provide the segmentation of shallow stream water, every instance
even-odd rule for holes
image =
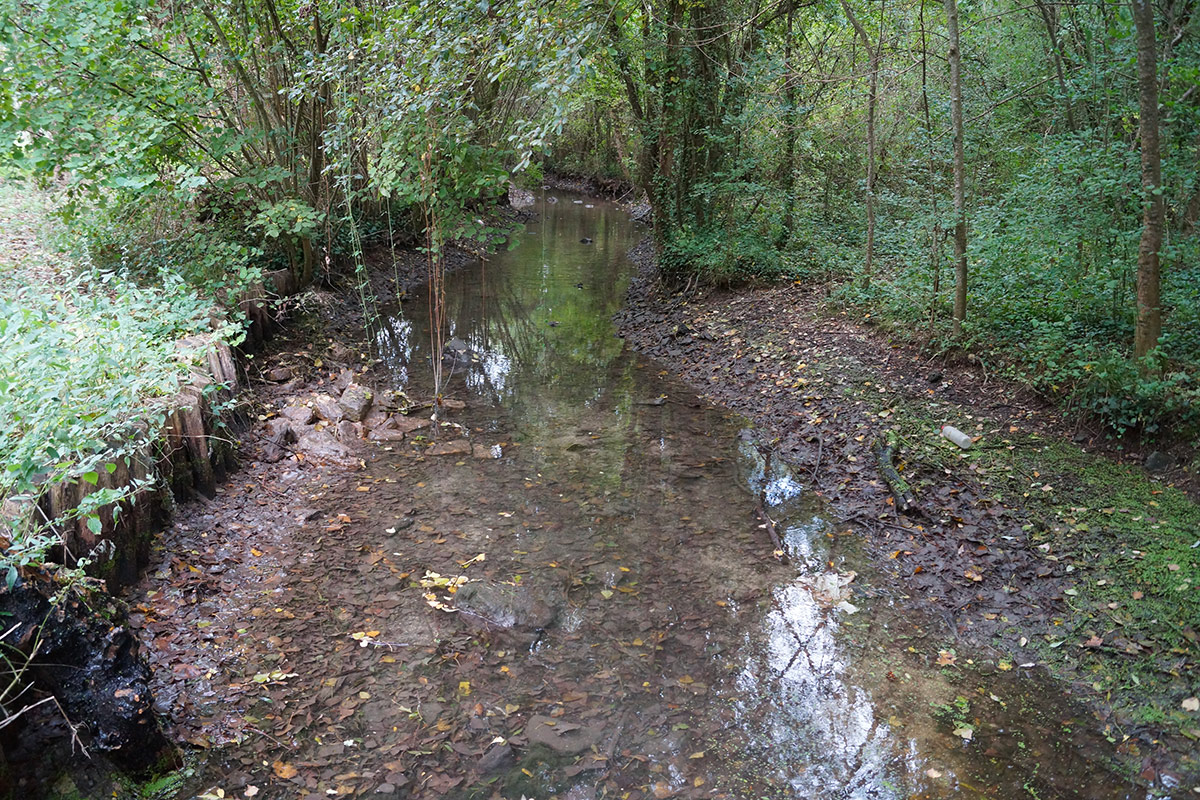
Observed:
[[[625,254],[643,234],[616,206],[591,199],[543,196],[518,248],[451,277],[447,291],[450,335],[471,352],[453,363],[447,393],[469,403],[459,421],[495,458],[427,463],[418,501],[457,513],[450,528],[485,552],[490,580],[515,582],[557,610],[559,619],[513,658],[519,662],[481,691],[526,708],[557,686],[567,699],[548,697],[563,719],[596,734],[595,767],[571,756],[518,784],[529,796],[558,792],[586,796],[605,783],[658,796],[921,797],[1125,797],[1130,789],[1105,766],[1104,742],[1049,682],[1005,662],[944,648],[946,627],[913,611],[920,603],[876,582],[857,533],[836,523],[819,499],[733,415],[705,405],[656,364],[626,350],[609,322],[622,301],[632,267]],[[428,308],[408,302],[390,320],[377,344],[398,386],[420,395],[429,371]],[[777,525],[787,553],[778,560],[759,516],[760,507]]]
[[[645,234],[615,205],[592,199],[542,195],[517,247],[448,278],[449,337],[467,351],[447,363],[446,396],[466,403],[430,441],[469,440],[471,450],[435,457],[420,437],[381,450],[347,486],[327,486],[310,498],[332,523],[301,552],[287,557],[237,634],[270,638],[279,652],[268,665],[280,672],[241,713],[241,735],[206,770],[271,787],[256,796],[686,798],[1116,798],[1146,796],[1110,766],[1114,747],[1094,720],[1037,670],[964,647],[945,623],[922,613],[922,601],[875,574],[863,535],[843,524],[737,415],[705,404],[660,365],[627,350],[612,326],[633,268],[625,254]],[[416,398],[430,395],[429,310],[422,293],[389,312],[375,345],[394,388]],[[461,603],[429,573],[471,581],[510,602],[482,609]],[[760,514],[773,520],[786,552],[777,555]]]

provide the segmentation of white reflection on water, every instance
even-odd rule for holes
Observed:
[[[915,741],[895,740],[889,723],[878,718],[870,691],[854,683],[838,640],[839,616],[838,603],[846,598],[852,576],[810,571],[773,591],[771,608],[762,621],[761,643],[751,642],[750,653],[736,681],[740,697],[739,715],[770,763],[778,769],[777,779],[791,785],[797,798],[898,798],[908,794],[902,788],[921,764]],[[783,541],[793,563],[822,569],[827,555],[822,546],[830,522],[806,508],[807,490],[783,461],[764,454],[745,431],[739,441],[740,474],[750,492],[759,495],[783,532]]]
[[[846,680],[847,664],[836,639],[839,612],[828,606],[837,599],[815,589],[830,582],[803,578],[775,590],[772,609],[763,621],[766,651],[748,662],[739,677],[738,688],[757,702],[743,710],[761,719],[760,744],[768,747],[798,797],[817,798],[835,791],[841,797],[884,798],[901,796],[885,778],[886,765],[895,759],[888,723],[877,720],[870,692]]]

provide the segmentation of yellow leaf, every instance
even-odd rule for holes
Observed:
[[[272,768],[275,775],[280,778],[286,780],[293,778],[299,773],[296,767],[291,764],[278,760],[272,764]]]
[[[461,695],[465,696],[469,696],[471,693],[471,686],[469,681],[460,681],[458,685],[458,690]]]
[[[705,757],[705,752],[703,751],[693,752],[689,757],[689,759],[699,759]]]

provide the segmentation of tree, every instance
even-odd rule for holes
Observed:
[[[1152,0],[1132,0],[1137,52],[1137,77],[1139,104],[1139,135],[1141,150],[1141,181],[1144,194],[1142,232],[1139,244],[1136,281],[1137,311],[1134,345],[1134,357],[1141,360],[1158,345],[1162,328],[1160,300],[1160,273],[1159,252],[1162,248],[1165,213],[1161,168],[1158,96],[1157,53]]]
[[[953,134],[953,189],[955,292],[953,315],[953,333],[956,338],[960,336],[966,315],[967,301],[967,262],[966,257],[967,239],[965,203],[965,172],[961,56],[959,41],[958,13],[957,0],[944,0],[947,20],[948,52],[950,72],[951,119]]]
[[[869,55],[867,138],[868,159],[867,164],[866,190],[867,241],[862,280],[863,288],[869,288],[872,276],[876,226],[875,211],[876,149],[876,116],[879,64],[882,51],[882,10],[879,42],[875,44],[855,14],[848,0],[842,0],[841,3],[845,13]]]

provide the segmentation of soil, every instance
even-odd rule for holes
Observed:
[[[917,507],[898,513],[896,495],[883,480],[873,447],[890,432],[910,433],[896,422],[900,415],[925,419],[929,439],[936,439],[937,423],[946,421],[1015,451],[1005,435],[1069,441],[1114,459],[1138,464],[1145,458],[1080,419],[1072,419],[1029,389],[988,374],[984,365],[967,357],[930,357],[911,342],[863,319],[824,311],[825,287],[798,284],[749,289],[672,292],[658,283],[652,245],[647,239],[631,255],[639,270],[616,322],[631,348],[660,360],[700,392],[704,400],[745,413],[773,439],[776,450],[803,473],[844,522],[867,531],[875,559],[904,596],[943,619],[952,638],[1010,656],[1015,663],[1040,661],[1031,641],[1071,618],[1072,566],[1029,535],[1031,515],[1019,496],[1004,498],[975,467],[946,460],[926,464],[916,452],[901,467],[908,482],[921,485]],[[1106,728],[1125,726],[1121,751],[1141,765],[1141,777],[1169,788],[1200,776],[1194,738],[1200,731],[1170,732],[1157,725],[1137,724],[1113,709],[1113,701],[1092,690],[1084,670],[1067,668],[1064,691],[1084,697]],[[1189,474],[1178,467],[1162,478],[1195,493]],[[1185,679],[1177,685],[1184,696],[1197,687]],[[1179,663],[1152,667],[1180,670]],[[1193,656],[1183,674],[1196,667]]]
[[[313,290],[295,304],[292,324],[248,365],[254,385],[239,456],[243,466],[211,499],[185,504],[158,544],[129,618],[155,671],[151,686],[168,735],[190,754],[171,796],[251,798],[541,796],[554,781],[577,781],[566,797],[597,797],[585,784],[630,797],[748,796],[757,786],[721,784],[735,761],[745,774],[769,773],[776,755],[744,753],[729,744],[761,714],[751,698],[704,719],[705,695],[729,691],[730,672],[741,627],[759,608],[784,635],[786,674],[796,659],[786,602],[814,605],[811,636],[834,654],[835,609],[876,604],[883,610],[844,624],[854,648],[875,650],[884,636],[907,644],[884,675],[854,675],[901,716],[914,702],[946,708],[946,760],[960,758],[954,704],[981,673],[999,695],[1048,684],[1043,671],[1011,668],[1039,658],[1017,642],[1068,612],[1066,565],[1048,558],[1027,535],[1022,508],[997,501],[984,482],[917,463],[901,467],[920,488],[918,511],[899,515],[870,449],[900,402],[919,403],[939,415],[990,431],[1018,428],[1067,437],[1078,432],[1038,399],[966,365],[939,365],[849,320],[818,316],[814,297],[797,286],[683,298],[656,293],[650,248],[633,253],[640,268],[618,322],[630,346],[660,361],[662,394],[635,402],[639,439],[617,448],[659,510],[651,516],[624,492],[613,498],[575,474],[604,463],[605,451],[582,419],[555,444],[574,468],[553,473],[541,447],[507,440],[479,409],[445,404],[447,434],[430,448],[431,432],[414,428],[387,442],[360,439],[367,430],[328,425],[351,458],[327,458],[279,432],[286,411],[325,395],[338,399],[350,381],[380,392],[390,380],[362,334],[374,302],[351,286]],[[783,455],[796,479],[816,488],[820,519],[813,515],[812,576],[767,599],[759,587],[795,579],[751,524],[731,536],[718,522],[734,504],[687,487],[712,472],[733,481],[734,467],[715,441],[741,424],[722,409],[738,411],[758,424],[751,449]],[[368,255],[366,296],[405,303],[418,289],[426,266],[420,254],[382,247]],[[1180,743],[1143,728],[1122,742],[1123,754],[1140,762],[1142,786],[1177,786]],[[1070,740],[1071,713],[1061,699],[1029,696],[1019,711],[1052,741]],[[859,537],[864,532],[882,590],[855,595],[852,575],[835,571]],[[483,580],[455,614],[429,610],[450,599],[440,577],[455,572]],[[845,689],[840,680],[809,664],[800,682],[818,703]],[[989,655],[970,671],[946,679],[955,641]],[[573,546],[553,508],[582,513],[588,527]],[[765,527],[782,512],[769,500],[765,466],[758,511]],[[1103,759],[1094,742],[1069,755],[1076,770]],[[762,708],[779,714],[767,686],[775,668],[764,655]],[[661,541],[624,534],[639,523],[664,532]],[[689,431],[651,425],[656,416],[686,418]],[[812,754],[789,740],[795,761],[816,763]],[[582,677],[570,652],[593,653]],[[641,698],[638,713],[613,712],[630,697]],[[709,410],[671,370],[720,408]],[[656,455],[666,442],[680,451],[672,462]],[[623,370],[633,377],[652,371],[641,361]],[[804,729],[784,714],[779,727]],[[1049,763],[1051,744],[1033,756]],[[997,763],[1025,756],[1004,751]]]

